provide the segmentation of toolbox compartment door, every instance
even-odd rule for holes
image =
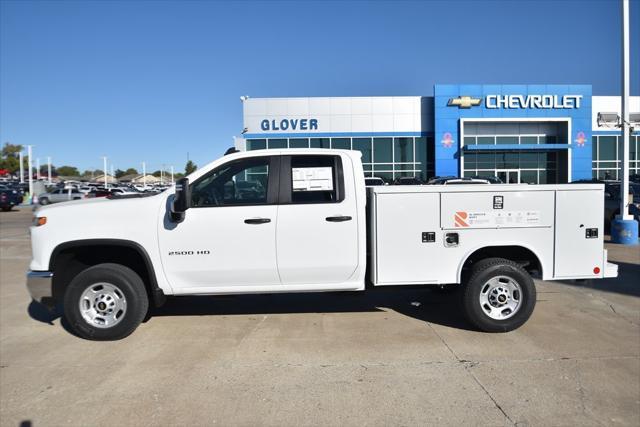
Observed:
[[[555,256],[554,267],[554,278],[587,278],[600,277],[605,267],[603,263],[603,221],[604,199],[603,190],[557,190],[556,196]],[[593,272],[595,267],[599,269],[600,273]]]

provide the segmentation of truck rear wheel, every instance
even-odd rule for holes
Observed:
[[[518,264],[510,260],[499,258],[490,258],[478,262],[473,268],[468,281],[464,287],[463,298],[464,311],[469,321],[479,329],[486,332],[506,332],[516,329],[526,322],[531,315],[535,306],[536,298],[536,290],[531,276]]]
[[[143,320],[148,310],[148,298],[144,284],[139,275],[129,268],[118,264],[104,263],[89,268],[83,271],[74,278],[67,288],[64,297],[64,315],[71,329],[80,337],[92,340],[115,340],[124,338],[133,332]]]

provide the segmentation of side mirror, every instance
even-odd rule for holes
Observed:
[[[181,222],[184,220],[186,211],[189,207],[191,198],[190,195],[189,179],[185,177],[180,179],[176,182],[175,194],[170,214],[171,216],[171,220],[175,222]]]

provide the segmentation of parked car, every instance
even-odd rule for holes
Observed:
[[[396,185],[424,185],[423,181],[416,177],[399,177],[394,180],[393,184]]]
[[[491,184],[490,180],[484,179],[465,177],[450,177],[440,177],[432,179],[428,182],[428,185],[442,185],[465,184]]]
[[[387,185],[387,184],[382,178],[378,177],[366,177],[365,180],[365,185],[368,186],[376,186]]]
[[[610,182],[605,184],[605,201],[604,206],[605,226],[609,229],[611,223],[620,212],[620,182]],[[629,201],[629,214],[633,216],[635,220],[640,221],[640,183],[630,183],[629,188],[629,192],[630,196]]]
[[[112,196],[120,196],[138,194],[138,192],[136,191],[132,191],[128,189],[124,188],[113,188],[109,190],[108,190]]]
[[[10,211],[13,207],[22,203],[23,197],[18,191],[4,185],[0,185],[0,209],[3,211]]]
[[[471,178],[476,179],[486,180],[491,184],[502,184],[504,183],[499,177],[495,176],[483,176],[476,175],[471,177]]]
[[[82,199],[85,195],[76,189],[69,189],[59,188],[61,189],[56,189],[49,192],[41,194],[38,198],[38,203],[42,205],[47,205],[52,203],[65,202],[65,201]]]
[[[86,194],[86,197],[92,198],[99,197],[106,197],[111,195],[111,192],[103,188],[94,188]]]

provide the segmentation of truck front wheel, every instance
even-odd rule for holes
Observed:
[[[521,266],[510,260],[499,258],[490,258],[478,262],[473,268],[463,292],[463,304],[465,313],[469,321],[480,330],[487,332],[506,332],[516,329],[526,322],[533,312],[536,300],[536,293],[535,286],[531,277]]]
[[[139,275],[129,268],[118,264],[105,263],[88,268],[77,275],[71,282],[65,291],[64,300],[64,316],[70,328],[80,337],[92,340],[115,340],[123,338],[132,333],[143,320],[148,310],[148,299],[144,284]]]

